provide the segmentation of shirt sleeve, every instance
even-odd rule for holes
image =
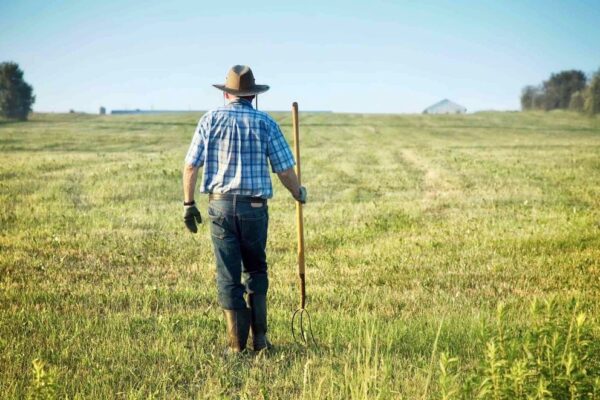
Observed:
[[[209,127],[209,117],[205,114],[198,123],[185,159],[185,163],[192,166],[197,167],[201,167],[204,165],[205,157],[205,145],[206,137]]]
[[[285,139],[281,130],[277,123],[273,121],[271,121],[269,132],[269,142],[267,148],[268,149],[267,153],[273,173],[278,173],[293,167],[296,164],[289,146]]]

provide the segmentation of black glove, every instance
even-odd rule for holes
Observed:
[[[201,215],[195,204],[187,206],[184,206],[184,212],[183,219],[186,226],[189,231],[193,233],[197,233],[198,229],[196,223],[201,224],[202,220]]]
[[[296,200],[300,202],[302,204],[306,204],[307,198],[307,191],[305,187],[304,186],[300,186],[299,192],[297,198],[296,196]]]

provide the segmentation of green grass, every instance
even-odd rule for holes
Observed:
[[[296,285],[294,203],[277,181],[270,206],[269,256],[270,268],[270,337],[278,348],[270,354],[229,359],[222,356],[225,344],[224,323],[216,301],[212,249],[206,225],[195,236],[186,232],[181,219],[181,167],[198,115],[98,116],[37,114],[27,123],[0,122],[0,393],[5,398],[262,398],[277,399],[360,398],[403,399],[440,398],[600,398],[600,120],[563,112],[544,113],[484,113],[462,116],[411,116],[340,114],[301,114],[303,180],[310,193],[305,212],[308,305],[319,349],[294,345],[289,330],[290,318],[299,301]],[[289,139],[291,131],[290,114],[274,114]],[[204,216],[207,199],[198,195]]]

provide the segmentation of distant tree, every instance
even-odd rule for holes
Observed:
[[[568,71],[563,71],[556,74],[552,74],[548,80],[543,82],[543,106],[545,110],[560,109],[567,109],[569,107],[573,93],[585,89],[587,80],[585,75],[582,71],[576,70],[570,70]]]
[[[593,115],[600,113],[600,69],[594,75],[585,93],[585,98],[584,109],[586,113]]]
[[[521,106],[523,110],[527,110],[538,109],[542,107],[543,101],[543,90],[538,86],[534,86],[530,85],[523,88],[521,96]]]
[[[580,112],[584,111],[585,99],[586,94],[586,90],[582,91],[578,91],[572,94],[571,99],[569,105],[569,109],[575,111]]]
[[[22,120],[26,120],[33,104],[35,100],[32,86],[25,82],[23,78],[23,72],[15,62],[4,62],[0,64],[0,115],[8,118],[12,118]]]

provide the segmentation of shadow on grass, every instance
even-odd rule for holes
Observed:
[[[1,118],[0,121],[0,126],[7,125],[12,125],[21,124],[29,122],[33,122],[31,121],[26,121],[11,119],[7,119]]]

